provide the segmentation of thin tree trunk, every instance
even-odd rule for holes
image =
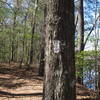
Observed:
[[[24,59],[25,47],[25,38],[26,26],[26,20],[25,18],[25,23],[23,36],[23,50],[21,58],[20,65],[19,67],[22,68],[22,64]]]
[[[42,44],[41,49],[41,54],[39,67],[39,76],[44,76],[44,64],[45,66],[44,57],[44,44]]]
[[[15,35],[14,31],[15,33],[16,21],[16,12],[14,12],[14,18],[13,27],[12,40],[12,54],[11,61],[15,61]]]
[[[100,67],[99,69],[98,72],[99,70],[98,75],[98,91],[97,96],[97,100],[100,100]]]
[[[36,5],[35,10],[33,15],[33,19],[34,21],[32,23],[32,30],[31,43],[30,54],[29,67],[30,69],[30,66],[33,62],[33,54],[34,52],[33,47],[34,39],[33,41],[34,37],[35,28],[36,20],[36,16],[38,5],[38,0],[35,1],[35,7]]]
[[[45,4],[44,11],[44,22],[43,31],[44,29],[41,39],[42,37],[41,42],[41,54],[40,59],[39,70],[39,74],[40,76],[44,76],[44,72],[45,60],[45,31],[46,25],[45,21],[47,13],[47,8]]]

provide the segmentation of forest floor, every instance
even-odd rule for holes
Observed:
[[[0,100],[42,100],[43,84],[43,78],[38,76],[35,72],[34,68],[28,71],[24,68],[22,68],[20,69],[18,64],[16,63],[11,63],[9,64],[0,64]],[[84,86],[77,84],[77,100],[92,100],[92,98],[96,95],[94,91],[88,89]]]

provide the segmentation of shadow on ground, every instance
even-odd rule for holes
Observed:
[[[24,68],[19,68],[18,64],[0,64],[0,96],[0,100],[2,100],[1,98],[17,98],[13,100],[42,100],[41,97],[42,99],[43,85],[43,78],[38,76],[35,72],[33,67],[29,70],[25,70],[27,69],[23,67]],[[76,84],[76,88],[77,100],[94,100],[94,98],[96,95],[97,94],[93,91],[88,89],[84,86],[79,84]],[[28,97],[31,97],[31,99],[26,98]],[[22,97],[23,97],[23,99],[18,99]],[[37,99],[34,98],[36,97]]]
[[[30,69],[30,70],[25,69],[27,68],[19,68],[18,64],[7,64],[9,65],[5,64],[1,64],[0,67],[0,74],[6,74],[18,77],[24,79],[28,79],[32,80],[37,79],[38,80],[42,80],[41,76],[40,78],[36,73],[34,73],[36,69],[35,67],[31,68]]]
[[[36,76],[38,75],[34,72],[34,68],[29,69],[31,70],[26,70],[26,68],[19,68],[18,64],[14,64],[15,63],[11,64],[0,64],[0,97],[10,97],[25,96],[41,96],[42,94],[42,92],[40,91],[42,88],[41,87],[42,86],[38,86],[42,83],[42,77]],[[39,88],[41,88],[41,89],[39,91]],[[37,89],[38,88],[38,91],[36,91]],[[30,94],[27,94],[28,93]]]
[[[20,97],[25,96],[23,97],[28,96],[42,96],[42,93],[36,93],[24,94],[16,94],[4,91],[0,91],[0,97],[18,97],[22,96]]]

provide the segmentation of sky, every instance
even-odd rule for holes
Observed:
[[[100,49],[100,28],[96,29],[96,33],[95,30],[93,30],[87,43],[85,49],[85,51],[91,50],[95,50],[94,44],[95,46],[94,42],[95,44],[95,33],[97,35],[98,41],[98,49]],[[89,33],[89,31],[85,31],[88,33]]]

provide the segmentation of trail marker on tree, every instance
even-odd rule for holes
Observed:
[[[54,53],[58,54],[60,51],[60,41],[58,40],[54,40],[53,43],[53,49]]]

